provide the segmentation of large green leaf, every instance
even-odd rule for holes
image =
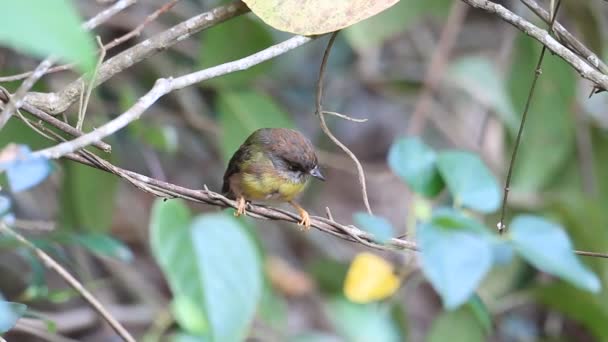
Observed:
[[[405,138],[397,141],[391,146],[388,157],[388,163],[392,170],[406,182],[413,191],[428,197],[434,197],[446,186],[438,172],[436,163],[437,159],[437,155],[434,150],[425,144],[418,138]]]
[[[238,59],[257,52],[272,45],[273,41],[272,37],[266,27],[260,22],[246,16],[242,16],[213,27],[205,31],[202,36],[200,55],[199,59],[201,68],[206,68],[214,66]],[[271,70],[272,62],[270,61],[255,66],[246,70],[236,72],[206,81],[202,85],[209,85],[217,87],[228,87],[245,86],[256,77]]]
[[[438,170],[455,200],[456,204],[484,213],[490,213],[498,209],[501,202],[501,194],[499,185],[495,177],[478,156],[472,153],[463,151],[447,151],[439,153],[437,164]]]
[[[224,90],[219,95],[219,101],[218,108],[223,135],[221,140],[222,144],[222,154],[226,162],[251,133],[259,128],[278,127],[293,128],[293,123],[287,113],[282,110],[269,96],[260,92],[247,90],[237,91],[232,91]]]
[[[467,342],[486,341],[484,334],[484,327],[469,306],[464,306],[454,311],[444,312],[434,319],[431,328],[427,337],[427,342],[441,342],[445,341],[456,342]]]
[[[396,34],[405,30],[424,19],[427,15],[442,16],[446,15],[452,2],[448,0],[401,0],[391,8],[346,29],[343,32],[346,38],[355,49],[359,50],[363,50],[376,47]]]
[[[98,232],[107,232],[112,222],[115,205],[115,198],[118,182],[118,178],[111,174],[83,165],[69,161],[63,163],[65,172],[63,177],[62,196],[63,224],[73,229],[80,228],[87,231]]]
[[[316,35],[335,31],[351,25],[376,14],[394,5],[399,0],[356,0],[342,1],[310,0],[306,1],[296,0],[243,0],[252,11],[269,25],[277,29],[301,35]]]
[[[11,329],[15,325],[17,321],[25,312],[27,308],[25,304],[3,301],[1,296],[0,297],[0,334],[1,334]]]
[[[214,341],[235,341],[244,339],[262,294],[262,272],[260,258],[254,243],[249,235],[236,219],[224,213],[202,215],[190,222],[190,215],[187,208],[179,201],[163,202],[159,200],[154,205],[151,221],[151,245],[154,255],[165,275],[174,295],[182,304],[181,309],[189,308],[182,303],[189,300],[202,312],[208,323],[209,331],[205,332]],[[203,326],[199,325],[194,333],[202,333]]]
[[[397,323],[392,319],[391,312],[387,307],[370,304],[356,304],[339,297],[331,300],[328,305],[329,312],[329,316],[335,329],[346,341],[355,342],[366,342],[370,341],[379,342],[403,341]]]
[[[572,243],[562,227],[554,223],[539,217],[528,215],[520,215],[513,220],[510,226],[510,237],[515,248],[523,258],[536,267],[541,270],[559,277],[582,289],[597,293],[601,287],[598,277],[583,264],[578,259],[574,253]]]
[[[463,57],[451,63],[446,73],[447,81],[469,93],[472,98],[495,111],[508,129],[511,135],[515,137],[519,124],[519,120],[512,103],[507,87],[506,83],[496,66],[487,58],[481,57]]]
[[[490,269],[493,261],[492,243],[487,234],[483,232],[483,228],[481,224],[453,210],[441,210],[428,222],[421,225],[417,232],[417,240],[421,250],[420,257],[423,272],[433,287],[440,295],[446,308],[454,309],[466,302],[473,294],[478,285]]]
[[[541,75],[537,83],[526,124],[524,134],[518,154],[514,170],[512,187],[522,191],[534,192],[541,189],[545,186],[563,169],[564,163],[568,161],[569,154],[574,148],[574,124],[571,109],[575,100],[576,79],[572,68],[560,58],[547,52],[544,58]],[[509,73],[509,87],[515,109],[521,115],[528,96],[540,50],[540,44],[534,40],[521,34],[517,41],[512,67]]]
[[[50,55],[55,55],[67,62],[77,62],[84,71],[93,69],[95,62],[95,48],[91,36],[81,28],[81,21],[75,9],[69,0],[20,0],[3,2],[0,14],[0,44],[5,44],[22,52],[44,58]]]

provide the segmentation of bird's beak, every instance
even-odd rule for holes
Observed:
[[[320,169],[319,166],[315,166],[310,172],[310,173],[313,177],[317,178],[322,181],[325,181],[325,178],[323,174],[322,174]]]

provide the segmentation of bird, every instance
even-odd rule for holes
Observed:
[[[308,230],[311,224],[310,216],[306,210],[294,201],[295,197],[303,191],[311,176],[324,182],[325,178],[318,164],[318,160],[313,146],[309,139],[296,130],[285,128],[260,128],[252,133],[231,157],[223,178],[222,193],[230,199],[236,200],[237,204],[236,216],[245,215],[247,202],[258,201],[281,203],[287,202],[297,210],[301,218],[298,224],[303,226],[302,230]]]

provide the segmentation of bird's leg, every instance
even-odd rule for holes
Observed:
[[[302,226],[302,230],[306,231],[310,229],[311,222],[310,220],[310,216],[307,211],[294,201],[289,201],[289,205],[290,204],[297,210],[301,217],[301,220],[298,224]]]
[[[246,202],[244,197],[243,196],[239,196],[237,199],[237,210],[234,214],[234,216],[246,215]]]

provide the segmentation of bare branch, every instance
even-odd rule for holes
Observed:
[[[547,48],[544,44],[543,46],[534,72],[533,78],[523,112],[513,149],[508,169],[503,192],[503,197],[502,201],[500,219],[497,225],[498,230],[500,234],[505,233],[507,228],[504,222],[505,220],[508,197],[510,189],[510,185],[514,167],[522,136],[523,131],[534,93],[537,82],[542,72],[542,64]],[[553,16],[550,23],[549,31],[552,31],[559,8],[561,4],[561,0],[557,0],[556,8],[552,10]]]
[[[320,67],[317,83],[316,100],[315,104],[316,106],[315,113],[319,118],[321,128],[326,135],[352,159],[356,166],[364,204],[369,214],[373,214],[369,201],[367,191],[365,175],[363,168],[360,162],[353,152],[336,137],[331,131],[327,125],[325,119],[325,113],[322,108],[323,88],[323,80],[330,52],[336,37],[339,31],[334,32],[330,38],[324,53]],[[329,113],[334,115],[338,113]]]
[[[178,0],[172,0],[167,3],[154,12],[144,19],[144,21],[134,29],[126,34],[120,37],[115,39],[103,47],[108,50],[122,43],[140,35],[146,25],[155,20],[162,14],[168,11],[177,4]]]
[[[608,76],[601,73],[587,63],[587,62],[560,43],[545,30],[541,29],[512,12],[501,5],[487,0],[460,0],[473,7],[481,9],[498,16],[524,33],[538,41],[551,51],[573,67],[582,77],[594,83],[596,87],[603,89],[608,89]]]
[[[92,18],[87,21],[83,24],[83,29],[90,30],[102,24],[118,13],[130,6],[134,4],[138,0],[118,0],[111,6],[105,10],[99,13]]]
[[[211,10],[193,17],[170,28],[159,34],[132,47],[109,59],[100,66],[98,76],[92,87],[97,87],[118,73],[155,54],[162,51],[202,30],[249,11],[248,7],[239,0]],[[58,114],[63,112],[78,99],[82,90],[82,86],[85,81],[82,77],[71,83],[58,93],[41,93],[31,92],[26,95],[25,102],[35,106],[51,114]]]
[[[135,340],[123,326],[119,322],[114,319],[98,300],[75,278],[64,268],[46,253],[37,247],[24,237],[10,228],[4,223],[0,221],[0,231],[14,238],[30,249],[33,250],[36,255],[45,265],[45,266],[54,271],[59,275],[76,291],[91,305],[93,309],[99,313],[104,319],[124,341],[135,342]]]
[[[263,50],[244,58],[185,75],[175,78],[164,78],[158,79],[152,89],[142,97],[129,109],[121,115],[93,131],[71,141],[65,142],[41,151],[35,152],[36,155],[48,158],[55,159],[99,141],[105,137],[114,133],[140,117],[143,113],[161,97],[170,92],[176,90],[219,76],[237,71],[244,70],[294,49],[314,39],[302,36],[296,36],[292,38]]]
[[[590,64],[604,74],[608,74],[608,66],[593,52],[563,27],[559,22],[554,22],[553,29],[555,35],[563,44],[567,45]],[[527,7],[549,25],[551,21],[551,15],[545,10],[534,0],[521,0]]]
[[[33,86],[45,73],[52,65],[54,62],[54,57],[49,57],[40,63],[30,76],[22,83],[13,96],[10,96],[6,105],[0,114],[0,130],[2,129],[12,115],[15,110],[20,108],[22,104],[22,100],[25,95]]]
[[[87,30],[90,30],[102,24],[121,11],[134,4],[137,0],[119,0],[110,7],[94,16],[94,17],[83,23],[82,27]],[[0,77],[0,82],[7,82],[20,80],[31,76],[35,71],[31,71],[11,76]],[[44,74],[61,71],[68,70],[74,65],[72,64],[67,64],[48,69]]]

